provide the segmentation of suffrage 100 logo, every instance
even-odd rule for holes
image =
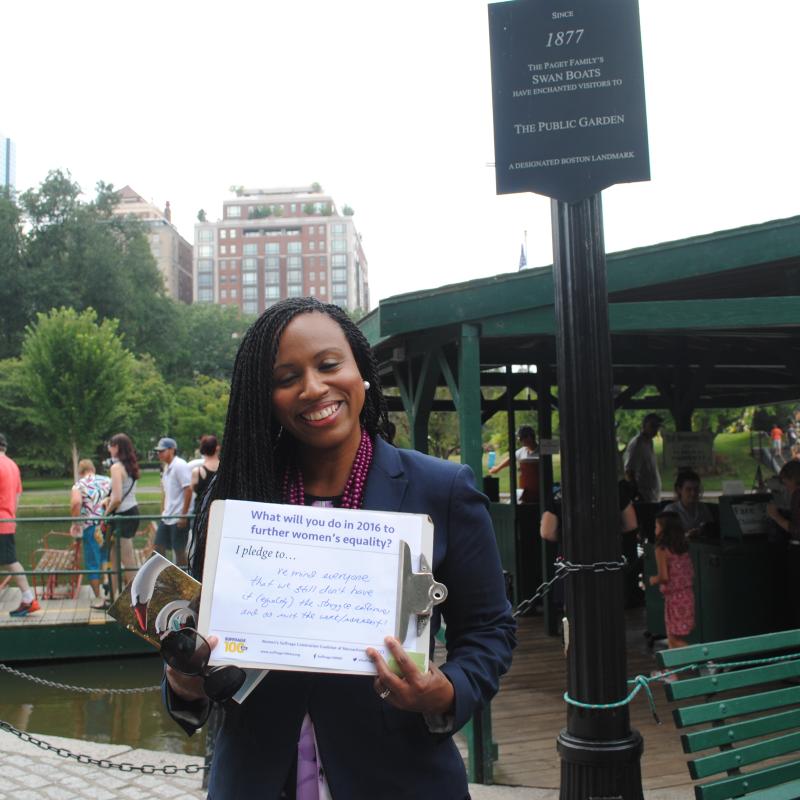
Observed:
[[[229,653],[244,653],[248,649],[244,640],[236,639],[225,639],[224,644],[224,652]]]

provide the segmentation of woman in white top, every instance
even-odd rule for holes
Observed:
[[[137,531],[139,510],[135,491],[136,483],[140,475],[140,470],[135,450],[129,437],[123,433],[118,433],[109,440],[108,447],[112,462],[110,470],[111,484],[111,491],[106,510],[107,515],[117,517],[109,525],[109,532],[119,538],[120,546],[120,556],[123,568],[136,569],[133,547],[133,539]],[[113,569],[117,570],[118,566],[116,545],[111,545],[111,558]],[[116,580],[112,579],[115,597],[117,592]],[[125,576],[126,580],[132,578],[132,573]]]

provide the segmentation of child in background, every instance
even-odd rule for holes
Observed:
[[[655,525],[656,541],[655,553],[658,573],[649,577],[650,585],[659,585],[664,598],[665,608],[665,624],[669,647],[674,648],[687,646],[686,638],[693,630],[695,623],[693,582],[694,572],[689,552],[689,546],[679,514],[672,512],[663,512],[656,517]]]

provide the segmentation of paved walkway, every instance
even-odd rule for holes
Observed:
[[[0,763],[2,767],[0,782],[0,800],[141,800],[147,798],[170,800],[199,800],[207,796],[201,788],[202,775],[146,775],[139,772],[123,772],[80,763],[43,750],[4,731],[0,731]],[[52,736],[39,736],[49,744],[97,759],[106,759],[119,763],[184,766],[201,763],[199,757],[129,748],[125,746],[95,743]],[[472,800],[557,800],[558,792],[553,790],[540,790],[522,787],[471,786]]]
[[[201,775],[147,775],[137,772],[123,772],[80,763],[43,750],[4,731],[0,731],[0,800],[141,800],[147,798],[170,800],[200,800],[206,796],[201,787]],[[129,748],[125,746],[95,743],[52,736],[42,737],[49,744],[97,759],[107,759],[119,763],[183,766],[200,763],[199,757]],[[558,800],[558,790],[519,787],[471,785],[470,790],[473,800]],[[687,794],[668,791],[647,792],[647,800],[687,800]]]

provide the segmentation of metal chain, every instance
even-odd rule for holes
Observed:
[[[571,573],[582,571],[599,572],[606,572],[619,571],[627,566],[627,559],[623,556],[621,561],[605,561],[588,564],[575,564],[563,559],[558,559],[555,563],[555,573],[553,578],[540,584],[533,595],[519,604],[511,616],[516,618],[526,613],[538,599],[544,596],[555,583]]]
[[[92,694],[108,694],[115,695],[134,694],[155,691],[160,691],[161,685],[135,688],[91,688],[69,685],[48,680],[19,671],[4,664],[0,663],[0,670],[31,682],[51,688],[59,689],[81,693]]]
[[[204,765],[192,764],[181,767],[174,765],[157,766],[148,764],[136,765],[126,762],[113,762],[106,759],[96,759],[84,754],[76,754],[64,748],[54,746],[27,733],[20,731],[5,721],[0,720],[0,729],[16,736],[23,741],[33,744],[42,750],[55,753],[61,757],[74,759],[83,764],[88,764],[107,769],[117,769],[123,772],[141,772],[145,774],[153,774],[174,775],[181,772],[191,775],[196,774],[208,768]]]

